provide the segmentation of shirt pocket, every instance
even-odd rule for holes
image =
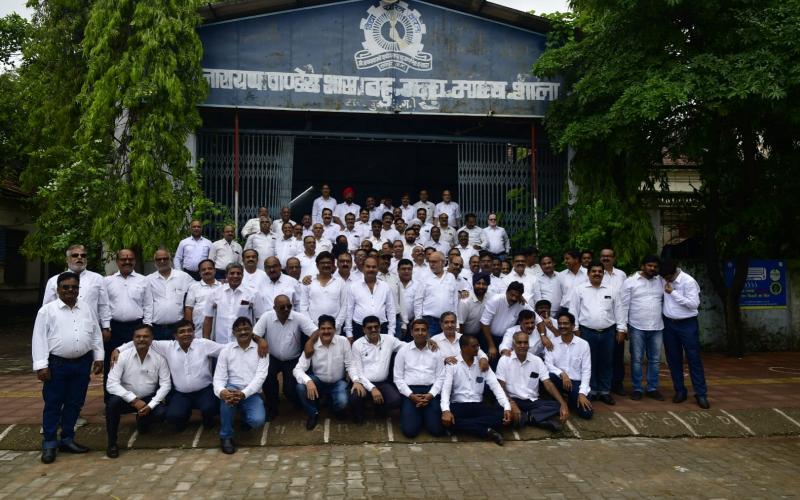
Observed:
[[[97,325],[95,321],[93,320],[83,320],[82,325],[82,331],[83,331],[89,334],[93,334]]]

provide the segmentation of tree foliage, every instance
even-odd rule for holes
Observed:
[[[665,156],[696,161],[702,178],[697,215],[703,235],[708,271],[725,306],[730,350],[740,354],[744,348],[738,303],[750,256],[777,256],[795,243],[798,237],[785,229],[798,223],[798,161],[800,129],[800,3],[777,0],[713,0],[701,2],[685,0],[577,0],[571,3],[576,13],[576,37],[554,40],[533,71],[541,77],[563,77],[566,96],[551,106],[546,122],[549,135],[555,139],[559,148],[574,147],[571,178],[578,188],[578,198],[614,200],[619,218],[640,217],[647,191],[663,181],[652,166],[661,164]],[[723,260],[735,260],[736,272],[732,285],[722,280]]]
[[[20,106],[20,97],[24,89],[15,66],[20,63],[22,46],[30,36],[31,26],[25,19],[16,14],[11,14],[0,19],[0,177],[5,178],[10,177],[15,178],[24,165],[24,159],[25,129],[19,125],[25,121],[25,116],[23,110]]]

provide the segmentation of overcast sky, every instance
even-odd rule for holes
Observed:
[[[533,10],[537,13],[544,13],[568,10],[567,0],[492,0],[493,2],[520,10],[527,11]],[[0,0],[0,18],[15,11],[29,18],[31,13],[25,6],[27,0]]]

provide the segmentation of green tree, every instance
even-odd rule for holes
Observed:
[[[555,39],[533,70],[541,77],[562,76],[566,96],[551,106],[547,116],[547,130],[560,148],[574,147],[571,177],[582,197],[616,199],[619,219],[642,218],[643,193],[662,182],[655,168],[666,156],[696,161],[704,184],[697,194],[707,268],[716,292],[724,304],[730,352],[739,355],[746,349],[738,301],[745,279],[750,256],[777,256],[797,242],[797,236],[786,229],[798,223],[798,177],[800,82],[800,3],[775,0],[713,0],[702,2],[683,0],[574,0],[576,34],[568,39]],[[736,269],[732,284],[723,280],[723,262],[727,260],[734,260]]]
[[[31,27],[27,21],[17,14],[11,14],[0,19],[0,177],[16,179],[25,162],[24,147],[26,134],[24,128],[19,125],[25,121],[23,111],[20,105],[24,87],[20,80],[16,66],[21,62],[21,52],[23,44],[27,41],[30,35]]]

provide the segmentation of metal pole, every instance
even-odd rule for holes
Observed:
[[[313,189],[313,186],[309,186],[308,188],[299,195],[293,199],[289,202],[289,206],[290,206],[303,197]]]
[[[234,215],[234,222],[235,230],[234,234],[239,234],[238,224],[239,220],[239,118],[238,107],[235,111],[234,138]]]
[[[532,122],[531,127],[531,164],[532,186],[534,217],[534,229],[535,245],[538,249],[539,243],[538,212],[538,181],[536,159],[536,126],[535,122]]]

